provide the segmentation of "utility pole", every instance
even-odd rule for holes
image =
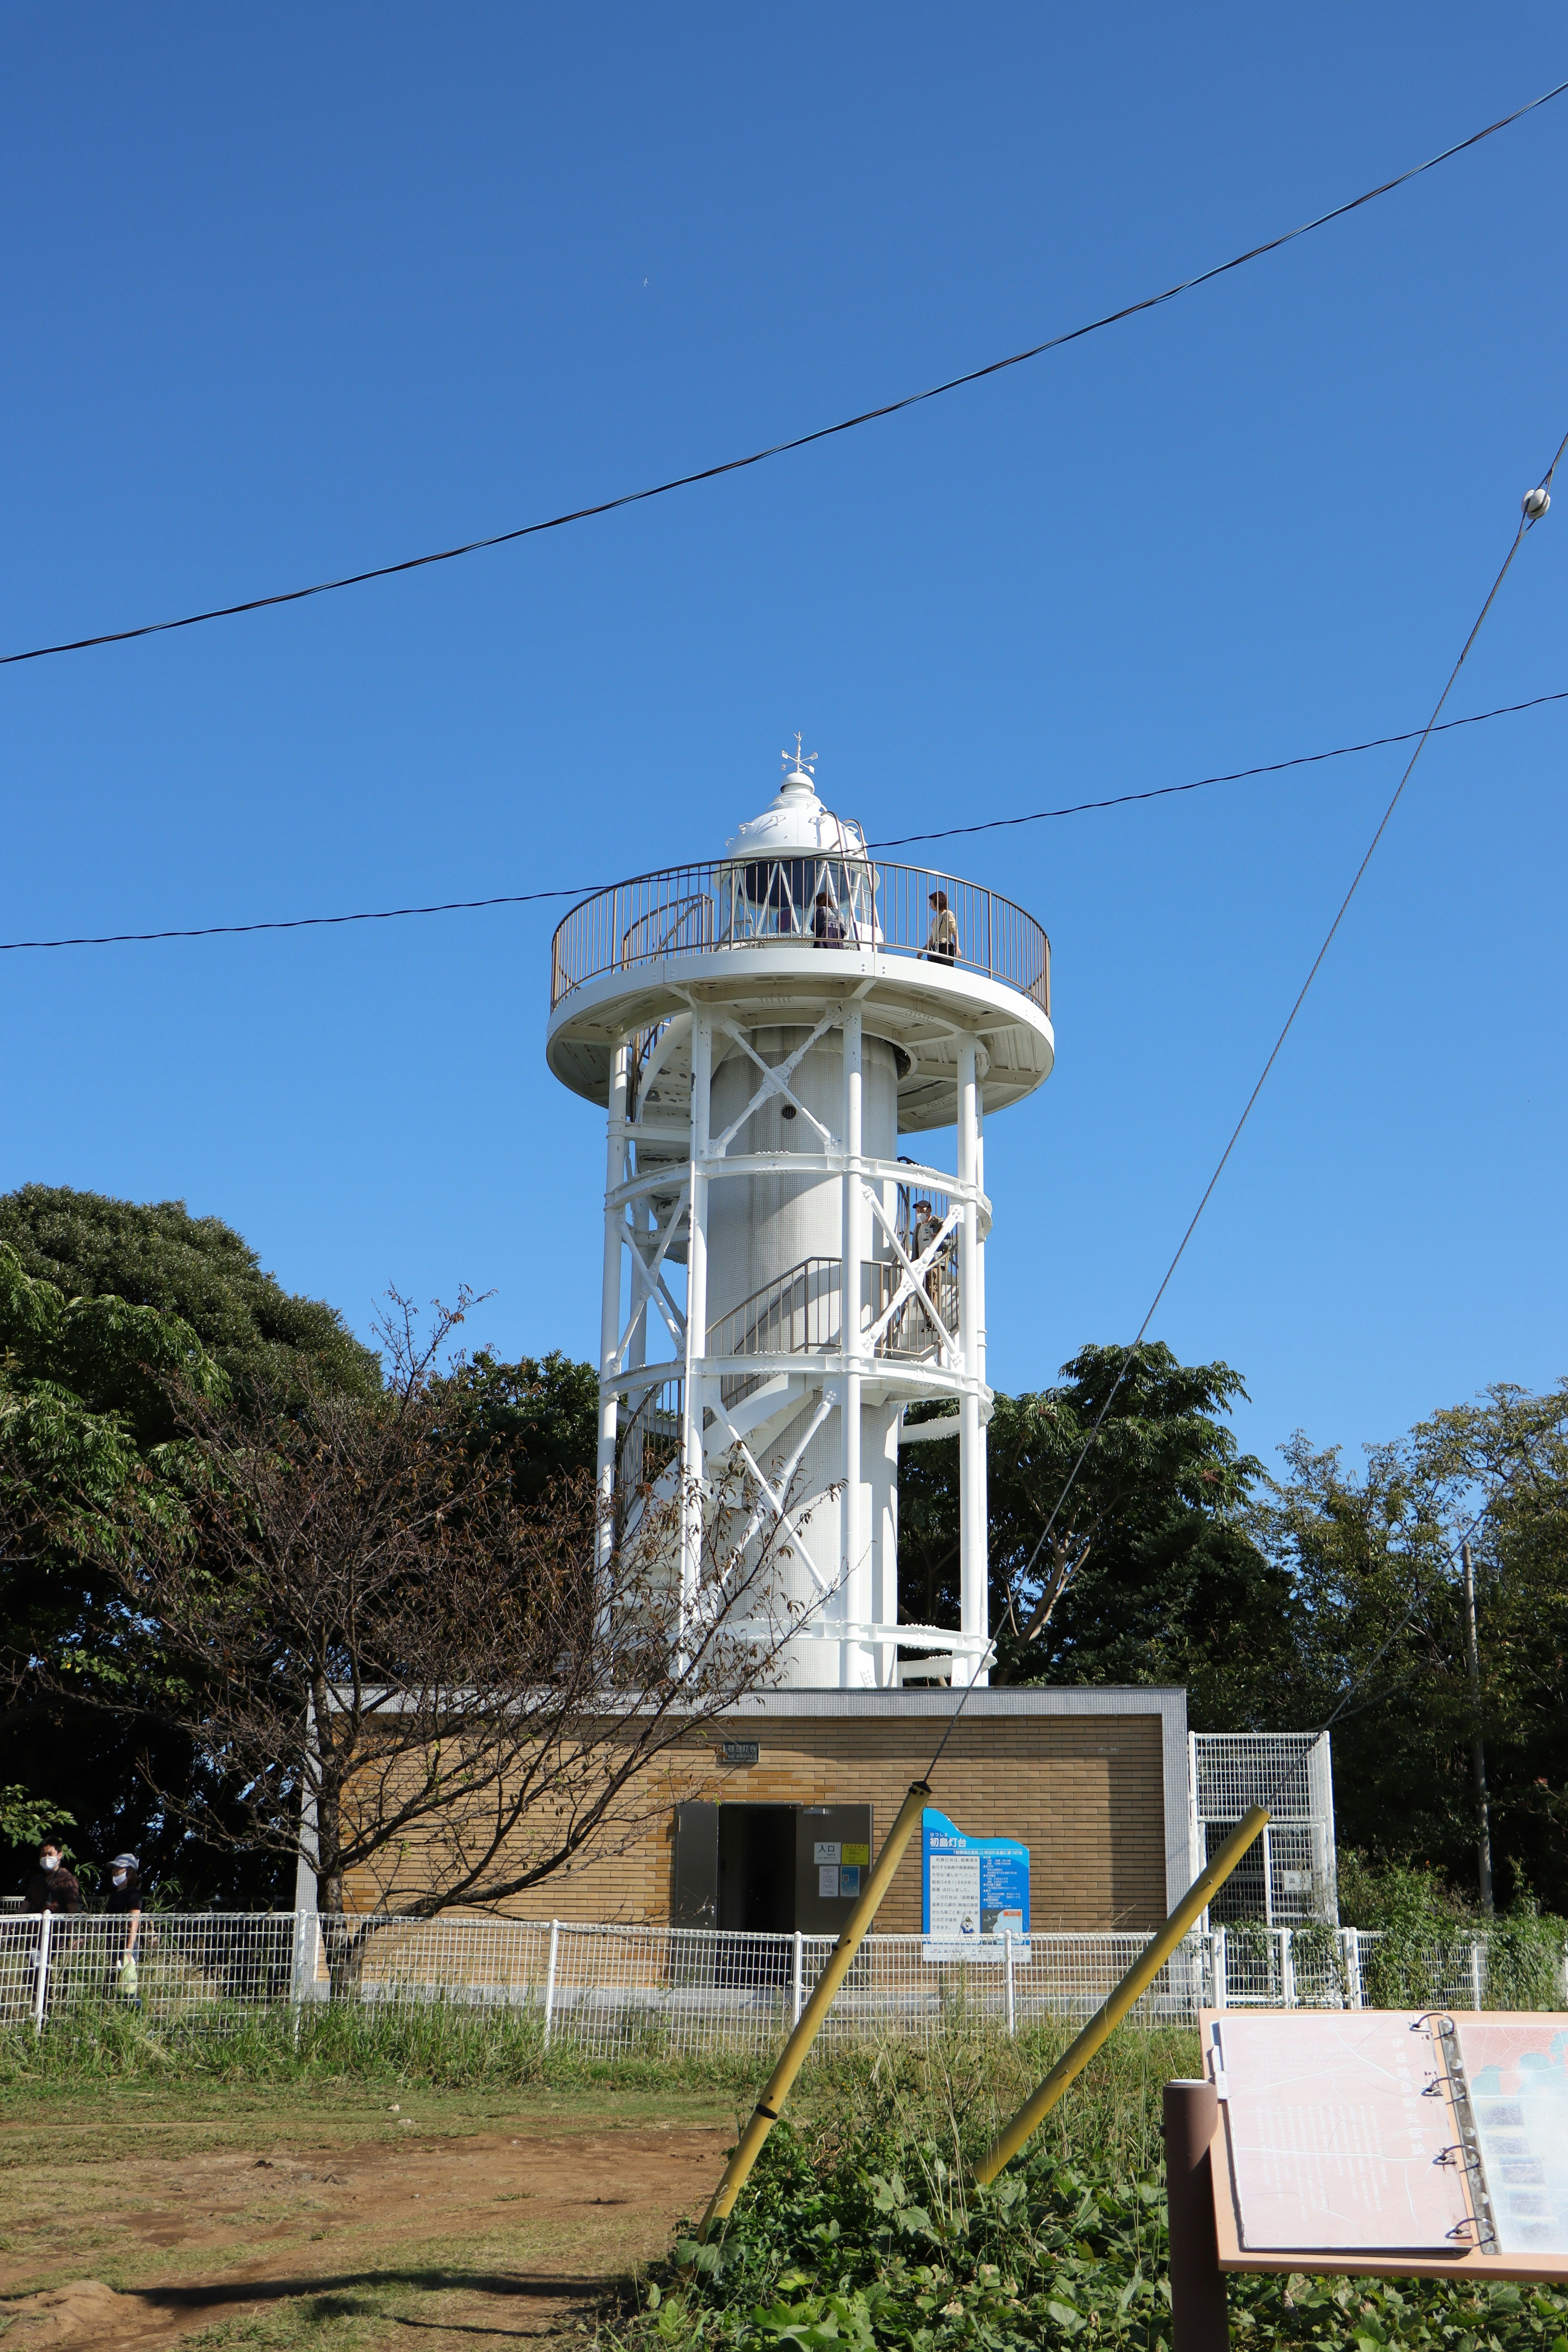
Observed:
[[[1472,1758],[1477,1805],[1478,1873],[1482,1913],[1489,1918],[1495,1915],[1489,1827],[1489,1816],[1482,1734],[1481,1693],[1472,1545],[1467,1538],[1461,1545],[1468,1659],[1473,1717]]]

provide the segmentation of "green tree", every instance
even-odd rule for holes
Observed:
[[[183,1320],[115,1297],[68,1298],[53,1284],[26,1274],[14,1247],[0,1241],[0,1667],[9,1689],[0,1743],[0,1768],[26,1777],[8,1783],[0,1835],[14,1845],[36,1840],[49,1819],[83,1824],[84,1855],[106,1840],[136,1842],[153,1823],[124,1727],[110,1722],[87,1702],[125,1686],[123,1649],[107,1632],[106,1539],[132,1518],[183,1521],[183,1507],[169,1477],[172,1423],[166,1384],[172,1381],[216,1402],[228,1396],[229,1381]],[[75,1702],[45,1693],[45,1676],[65,1675],[80,1696]],[[161,1762],[172,1770],[187,1750],[175,1737]]]
[[[599,1397],[597,1374],[590,1364],[572,1360],[560,1351],[508,1364],[483,1349],[433,1385],[433,1395],[461,1422],[470,1454],[492,1462],[502,1455],[511,1462],[514,1491],[519,1502],[534,1500],[556,1479],[595,1470],[597,1448]]]
[[[380,1356],[353,1339],[332,1307],[284,1294],[238,1236],[216,1220],[194,1221],[176,1204],[146,1209],[34,1186],[0,1202],[33,1254],[0,1240],[0,1664],[8,1670],[10,1701],[0,1727],[0,1780],[12,1793],[0,1839],[28,1840],[45,1812],[81,1823],[75,1843],[85,1857],[132,1846],[153,1874],[177,1879],[187,1895],[241,1903],[291,1899],[292,1882],[273,1851],[240,1836],[240,1812],[171,1692],[155,1687],[155,1663],[139,1653],[135,1689],[107,1542],[153,1515],[162,1543],[184,1517],[174,1400],[204,1402],[243,1426],[334,1400],[347,1408],[374,1408],[383,1395]],[[430,1384],[445,1422],[457,1418],[477,1476],[505,1465],[518,1503],[534,1502],[552,1480],[594,1465],[598,1388],[593,1370],[557,1354],[509,1365],[484,1352]],[[227,1833],[194,1839],[189,1823],[224,1824]],[[37,1269],[43,1264],[68,1276],[69,1289]]]
[[[100,1537],[119,1507],[175,1508],[158,1460],[174,1430],[168,1386],[174,1381],[216,1402],[226,1393],[243,1412],[268,1393],[299,1393],[301,1368],[333,1393],[364,1399],[380,1392],[380,1358],[353,1336],[333,1307],[285,1292],[238,1234],[216,1218],[193,1219],[179,1202],[142,1205],[63,1188],[31,1185],[0,1198],[0,1440],[6,1451],[5,1551],[0,1562],[0,1646],[10,1674],[11,1699],[0,1726],[0,1779],[68,1809],[80,1825],[75,1843],[84,1856],[132,1846],[151,1868],[226,1900],[248,1900],[277,1891],[273,1868],[201,1851],[150,1793],[137,1763],[148,1738],[158,1786],[194,1785],[203,1769],[188,1739],[175,1728],[139,1729],[85,1703],[120,1672],[121,1649],[109,1625]],[[73,1660],[84,1703],[45,1693],[27,1662]]]
[[[326,1303],[286,1292],[240,1235],[216,1217],[194,1218],[180,1201],[141,1205],[68,1188],[30,1184],[0,1198],[0,1240],[15,1248],[24,1272],[55,1286],[69,1298],[115,1298],[129,1307],[150,1308],[185,1324],[231,1381],[237,1402],[250,1395],[287,1393],[300,1359],[336,1394],[366,1396],[381,1386],[380,1358],[349,1331],[339,1311]]]
[[[1225,1363],[1184,1368],[1162,1342],[1146,1342],[1127,1370],[1127,1349],[1089,1345],[1064,1367],[1061,1385],[1015,1398],[997,1395],[988,1442],[991,1624],[1001,1629],[994,1680],[1186,1685],[1195,1728],[1247,1728],[1278,1724],[1292,1675],[1294,1601],[1289,1576],[1266,1559],[1247,1531],[1247,1509],[1261,1465],[1239,1452],[1223,1416],[1244,1386]],[[902,1613],[922,1622],[957,1624],[959,1554],[957,1447],[933,1443],[900,1454],[900,1559]],[[1043,1546],[1041,1541],[1075,1464],[1087,1445],[1085,1460]]]
[[[1398,1441],[1367,1446],[1360,1471],[1346,1466],[1340,1449],[1316,1450],[1300,1432],[1285,1450],[1287,1473],[1252,1514],[1257,1537],[1300,1596],[1301,1693],[1312,1721],[1334,1715],[1336,1813],[1341,1837],[1381,1865],[1435,1865],[1474,1895],[1478,1822],[1471,1754],[1478,1724],[1485,1743],[1494,1873],[1500,1906],[1534,1892],[1558,1911],[1568,1906],[1568,1792],[1563,1726],[1568,1719],[1568,1382],[1539,1397],[1510,1385],[1491,1388],[1479,1402],[1437,1412]],[[1476,1559],[1480,1688],[1479,1717],[1467,1656],[1459,1546],[1468,1534]]]

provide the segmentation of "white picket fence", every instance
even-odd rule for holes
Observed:
[[[342,1919],[300,1914],[147,1914],[141,1924],[133,1986],[124,1968],[126,1923],[110,1918],[0,1917],[0,2022],[42,2029],[48,2019],[97,2004],[137,2003],[157,2023],[221,2026],[259,2011],[304,2012],[330,2002],[383,2014],[416,2010],[536,2014],[544,2040],[566,2039],[587,2054],[692,2053],[767,2048],[795,2020],[833,1945],[829,1937],[745,1935],[694,1929],[449,1916],[429,1922],[376,1916]],[[1149,1939],[1142,1934],[1037,1934],[1026,1946],[1005,1937],[959,1960],[931,1958],[920,1936],[871,1936],[858,1956],[824,2028],[829,2046],[889,2036],[920,2041],[970,2023],[1016,2032],[1041,2019],[1085,2020],[1126,1972]],[[1144,2025],[1192,2023],[1200,2006],[1361,2007],[1372,1936],[1297,1927],[1192,1935],[1165,1966],[1133,2013]],[[1432,1948],[1424,1991],[1430,2005],[1470,2009],[1487,2003],[1487,1947],[1459,1942]]]

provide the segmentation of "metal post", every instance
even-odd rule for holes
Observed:
[[[694,1012],[692,1022],[692,1083],[683,1445],[685,1491],[682,1516],[682,1630],[697,1604],[700,1582],[703,1512],[702,1499],[704,1396],[702,1377],[697,1368],[706,1350],[708,1178],[713,1026],[710,1015]]]
[[[46,1911],[41,1916],[39,1940],[36,1949],[36,1979],[34,2006],[35,2030],[41,2034],[45,2015],[52,1937],[53,1914]]]
[[[615,1495],[618,1398],[614,1383],[620,1370],[618,1360],[624,1211],[612,1205],[609,1195],[624,1181],[626,1160],[625,1120],[627,1098],[630,1047],[623,1042],[614,1048],[607,1119],[606,1178],[602,1274],[599,1424],[596,1467],[600,1517],[595,1549],[598,1585],[597,1606],[602,1627],[608,1612],[609,1596],[605,1587],[615,1548]]]
[[[552,1918],[551,1924],[544,2001],[542,2042],[548,2048],[552,2032],[558,1956],[559,1920]]]
[[[305,1992],[305,1954],[309,1921],[315,1916],[301,1907],[295,1911],[291,1974],[292,2032],[295,2047],[299,2044]]]
[[[1213,1932],[1213,1955],[1214,2006],[1217,2011],[1224,2011],[1227,2006],[1227,1955],[1226,1929],[1222,1927]]]
[[[1269,1832],[1266,1829],[1261,1843],[1265,1910],[1265,1926],[1271,1928],[1275,1925],[1274,1911],[1274,1885],[1272,1874],[1271,1842]]]
[[[1165,1966],[1219,1887],[1223,1885],[1269,1818],[1266,1808],[1252,1807],[1129,1969],[1029,2098],[1006,2125],[974,2173],[978,2181],[988,2185],[1020,2149]]]
[[[793,1969],[792,2030],[799,2024],[803,2002],[804,1940],[803,1933],[796,1929],[792,1937]]]
[[[839,1612],[848,1622],[865,1624],[871,1617],[868,1563],[861,1555],[861,1320],[863,1084],[863,1016],[858,1004],[846,1012],[843,1024],[845,1175],[843,1190],[840,1338],[845,1369],[842,1402],[844,1486],[841,1506],[842,1544]],[[841,1687],[859,1687],[870,1654],[846,1639],[839,1645]]]
[[[1359,1934],[1353,1927],[1340,1930],[1346,1989],[1346,2003],[1352,2010],[1361,2010],[1364,2005],[1360,1960]]]
[[[963,1364],[960,1429],[961,1627],[969,1641],[963,1657],[954,1659],[954,1674],[965,1684],[988,1682],[982,1658],[988,1630],[987,1519],[984,1434],[980,1420],[979,1342],[979,1216],[977,1196],[977,1056],[974,1038],[967,1035],[959,1039],[957,1095],[958,1177],[965,1199],[960,1234],[960,1330]]]
[[[1489,1829],[1489,1811],[1482,1733],[1481,1691],[1473,1558],[1470,1542],[1467,1539],[1461,1546],[1468,1660],[1473,1721],[1472,1761],[1477,1809],[1478,1875],[1482,1911],[1489,1917],[1495,1916],[1495,1909]]]
[[[863,1881],[860,1895],[816,1979],[810,1998],[742,2133],[704,2215],[699,2235],[705,2240],[714,2221],[726,2220],[751,2172],[826,2014],[868,1930],[931,1794],[928,1783],[912,1783],[880,1851]]]
[[[1005,2027],[1009,2038],[1016,2038],[1016,2017],[1013,1936],[1010,1927],[1005,1932]]]
[[[1226,2280],[1219,2267],[1215,2221],[1211,2147],[1218,2119],[1218,2094],[1212,2081],[1176,2080],[1165,2084],[1163,2103],[1167,2187],[1173,2352],[1223,2352],[1229,2341]]]
[[[1282,2000],[1284,2008],[1292,2009],[1298,2006],[1291,1930],[1287,1926],[1279,1928],[1280,1970]]]
[[[1470,1946],[1470,1974],[1473,2009],[1479,2012],[1483,2007],[1484,1969],[1485,1947],[1481,1942],[1473,1940]]]
[[[976,1378],[983,1388],[985,1384],[986,1364],[985,1243],[980,1233],[977,1216],[975,1252],[976,1328]],[[977,1192],[983,1195],[985,1190],[984,1169],[984,1088],[977,1085],[975,1092],[975,1181]]]

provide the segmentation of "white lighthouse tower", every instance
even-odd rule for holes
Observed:
[[[599,893],[568,914],[554,938],[547,1058],[557,1077],[608,1111],[600,1366],[599,1480],[625,1511],[661,1476],[695,1497],[743,1495],[748,1530],[770,1529],[793,1624],[782,1667],[784,1683],[858,1691],[931,1680],[984,1681],[988,1638],[986,1467],[984,1119],[1039,1087],[1053,1067],[1048,940],[1032,917],[984,887],[874,856],[859,826],[826,810],[798,742],[776,798],[709,864],[651,874]],[[957,1440],[961,1470],[961,1630],[899,1622],[898,1456],[902,1444]],[[900,1139],[956,1127],[956,1174],[900,1155]],[[704,1523],[700,1501],[683,1514],[681,1586],[696,1599]],[[943,1412],[906,1427],[907,1408],[941,1401]]]

